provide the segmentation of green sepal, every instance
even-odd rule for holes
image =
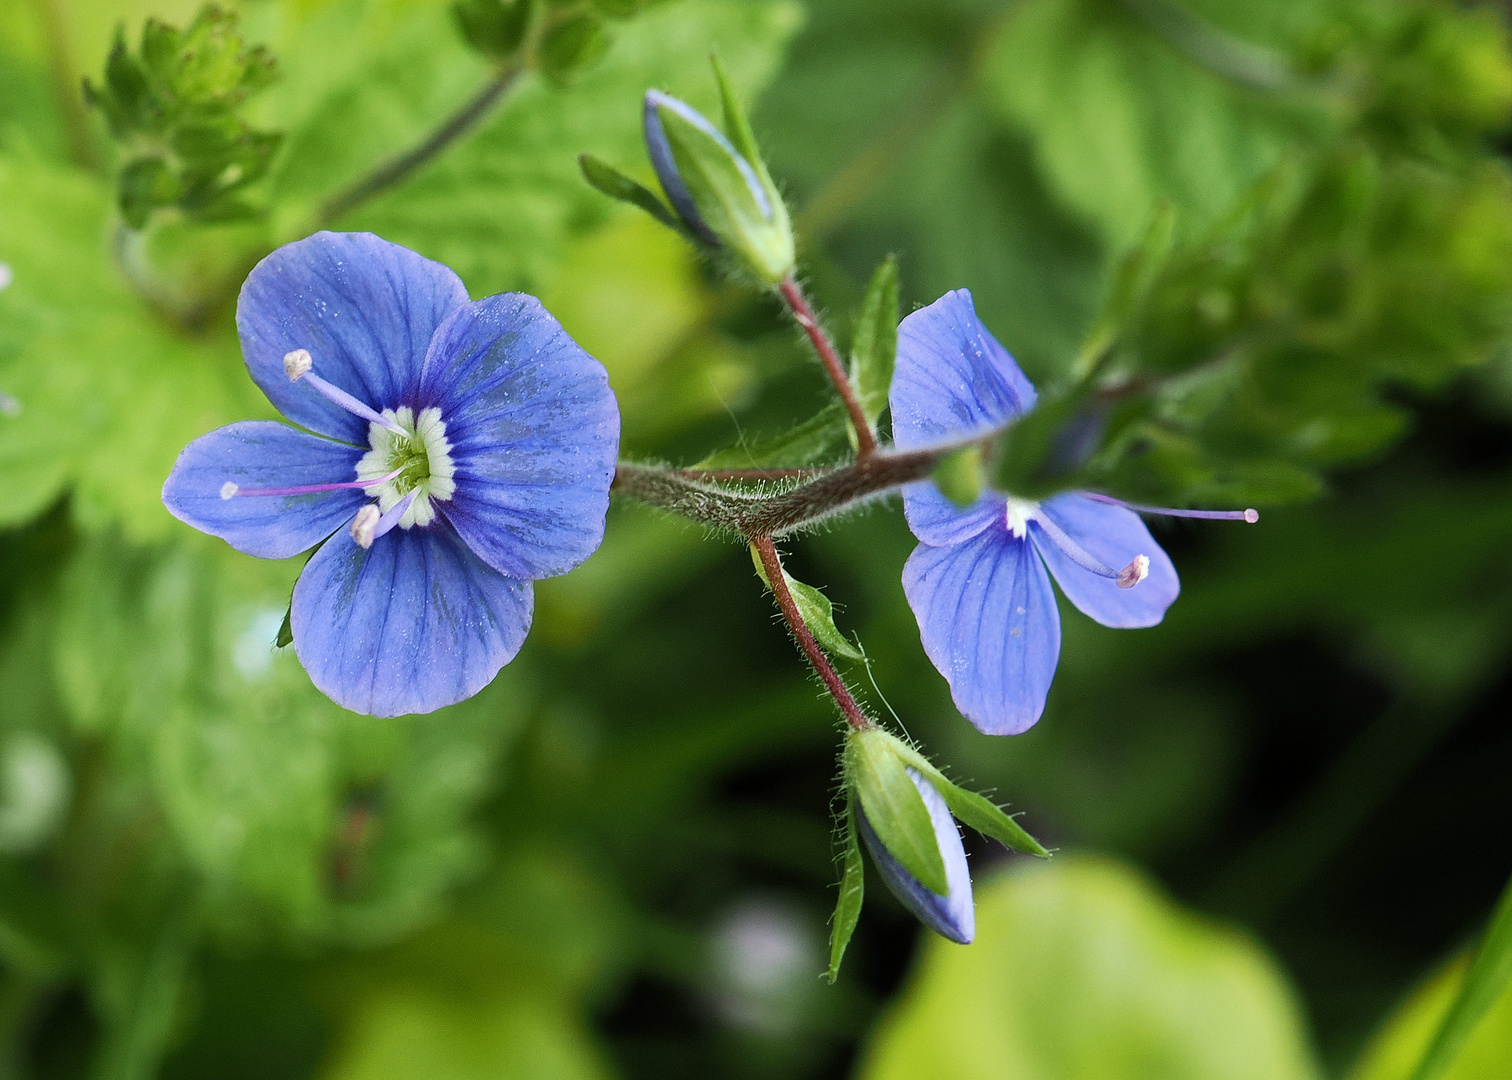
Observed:
[[[878,267],[871,278],[856,322],[851,349],[851,379],[867,420],[873,427],[888,404],[888,396],[895,364],[899,315],[899,276],[897,256],[889,255]]]
[[[691,238],[691,234],[682,222],[665,203],[646,187],[595,156],[584,153],[579,155],[580,168],[586,181],[593,187],[612,198],[638,207],[666,226]]]
[[[741,108],[716,53],[710,53],[710,62],[720,93],[725,123],[724,130],[734,146],[752,167],[772,205],[775,223],[779,223],[784,230],[790,227],[785,204],[767,169],[746,114]]]
[[[826,978],[831,985],[836,981],[844,955],[858,922],[864,899],[864,868],[860,850],[853,797],[848,796],[846,801],[843,870],[836,906],[831,920],[830,959]]]
[[[161,158],[149,157],[135,160],[122,169],[118,183],[118,207],[125,222],[133,229],[142,229],[153,211],[160,207],[170,205],[179,198],[180,186],[173,176],[167,164]]]
[[[287,647],[293,642],[292,621],[292,603],[285,613],[275,640],[274,647],[280,649]]]
[[[845,749],[845,780],[860,798],[865,817],[890,855],[924,887],[941,896],[949,894],[949,885],[929,810],[905,767],[904,744],[878,727],[850,732]]]
[[[720,450],[710,454],[694,467],[702,469],[777,468],[801,468],[831,460],[845,446],[848,421],[844,407],[838,402],[831,402],[808,420],[774,437]]]
[[[564,85],[580,72],[594,63],[608,50],[610,37],[602,19],[595,14],[584,12],[567,19],[546,31],[539,46],[537,62],[542,74],[559,85]]]
[[[833,619],[833,605],[827,596],[818,589],[796,580],[784,570],[783,576],[801,617],[818,644],[828,652],[851,660],[860,661],[865,657],[837,628]],[[757,573],[769,589],[771,584],[753,544],[750,549]]]
[[[982,452],[979,446],[969,446],[956,451],[944,457],[931,474],[931,478],[941,493],[955,505],[962,508],[972,506],[982,494],[984,487],[982,475]]]
[[[1051,853],[1015,822],[1013,818],[984,795],[963,788],[947,779],[934,764],[913,748],[898,740],[898,752],[905,762],[929,778],[943,797],[953,816],[962,823],[1016,851],[1048,859]]]

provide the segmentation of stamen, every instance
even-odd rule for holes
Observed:
[[[1078,544],[1043,512],[1037,512],[1032,519],[1052,542],[1077,565],[1099,576],[1113,580],[1122,588],[1132,588],[1147,576],[1149,561],[1144,554],[1137,555],[1133,561],[1121,571],[1116,571],[1093,556]]]
[[[1193,519],[1242,521],[1253,524],[1259,521],[1259,514],[1257,510],[1250,508],[1240,511],[1197,510],[1153,507],[1130,503],[1105,495],[1089,492],[1083,492],[1088,497],[1107,504],[1119,506],[1140,513]]]
[[[393,433],[407,438],[409,433],[394,421],[383,416],[345,391],[329,383],[313,372],[313,359],[306,349],[295,349],[284,356],[285,371],[291,382],[303,381],[337,406],[372,423],[377,424]]]
[[[371,548],[375,540],[393,529],[414,501],[418,492],[413,490],[388,511],[380,516],[376,505],[370,503],[361,508],[351,524],[351,534],[354,541],[365,549]]]
[[[386,475],[369,480],[361,480],[283,488],[242,488],[232,482],[226,482],[222,487],[220,493],[223,500],[235,497],[280,497],[319,493],[340,490],[363,489],[390,481],[398,477],[404,471],[402,467]]]

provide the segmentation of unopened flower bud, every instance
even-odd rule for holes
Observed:
[[[924,924],[953,942],[968,945],[975,937],[974,907],[969,869],[958,828],[943,797],[931,782],[910,766],[906,771],[919,793],[928,811],[949,886],[947,894],[941,895],[930,890],[909,873],[887,849],[871,825],[858,801],[856,816],[859,832],[885,882],[900,902]]]
[[[759,155],[748,124],[716,64],[725,101],[728,135],[683,101],[651,89],[645,96],[644,127],[649,156],[666,196],[688,230],[702,242],[726,255],[735,266],[766,284],[776,284],[793,269],[795,257],[793,236],[788,212]]]

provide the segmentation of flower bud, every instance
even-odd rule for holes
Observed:
[[[644,127],[649,156],[666,196],[689,231],[702,242],[726,255],[732,264],[765,284],[776,284],[792,270],[795,261],[794,242],[787,210],[760,158],[750,128],[716,62],[715,69],[724,98],[728,136],[688,104],[653,89],[645,94]]]
[[[973,940],[975,931],[974,910],[969,870],[958,828],[943,797],[931,782],[910,766],[906,771],[927,808],[949,887],[944,896],[927,888],[903,867],[886,848],[869,821],[863,807],[857,807],[857,824],[862,838],[886,884],[903,905],[927,926],[953,942],[967,945]]]

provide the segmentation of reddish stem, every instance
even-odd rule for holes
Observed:
[[[839,357],[802,293],[791,273],[779,283],[778,289],[799,325],[805,330],[843,402],[857,435],[858,459],[864,459],[873,453],[877,446],[874,434]]]
[[[842,711],[848,724],[855,730],[864,730],[873,726],[831,665],[804,622],[788,587],[780,560],[771,536],[759,536],[750,540],[757,552],[781,612],[809,661]]]

